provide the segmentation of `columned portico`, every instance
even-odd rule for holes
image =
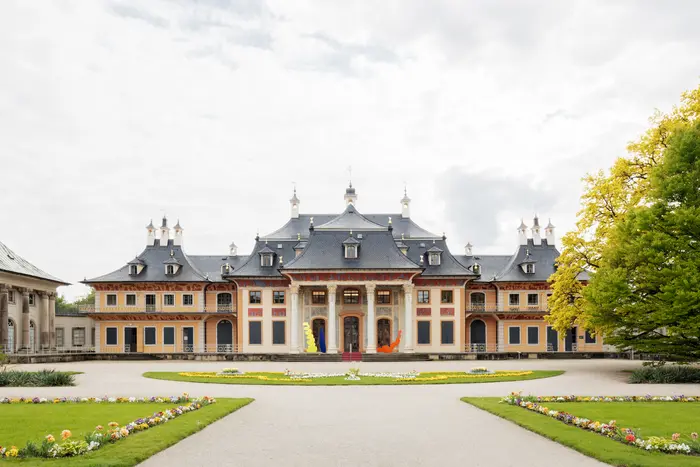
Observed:
[[[328,330],[327,339],[328,344],[327,349],[327,353],[337,353],[338,349],[336,323],[337,318],[336,315],[336,301],[337,285],[333,284],[328,286],[328,309],[329,311],[327,329]]]
[[[376,332],[375,307],[374,306],[376,286],[375,284],[366,284],[367,304],[368,304],[367,311],[367,342],[366,353],[376,353],[376,343],[377,345]]]
[[[299,310],[299,285],[290,285],[291,305],[291,319],[290,317],[291,334],[290,338],[291,344],[290,353],[300,353],[299,338],[300,331]]]
[[[403,351],[408,353],[414,351],[413,344],[413,311],[412,304],[413,284],[404,284],[404,302],[405,306],[404,327],[404,342]]]

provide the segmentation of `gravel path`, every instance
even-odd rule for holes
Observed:
[[[0,397],[81,395],[127,396],[174,395],[184,392],[217,397],[255,397],[255,402],[144,462],[144,466],[307,466],[402,466],[544,466],[548,465],[599,466],[603,464],[464,403],[458,399],[464,396],[502,396],[512,391],[536,394],[597,394],[624,395],[700,393],[699,385],[628,385],[621,371],[639,366],[639,362],[617,360],[541,361],[520,360],[485,362],[355,363],[236,363],[244,371],[280,371],[286,368],[313,371],[342,371],[357,365],[364,371],[394,371],[416,369],[423,371],[463,370],[485,364],[491,369],[559,369],[568,371],[562,376],[530,381],[455,385],[324,387],[246,386],[175,382],[145,379],[140,376],[145,371],[211,371],[235,365],[223,362],[85,362],[46,365],[61,370],[85,371],[74,388],[0,388]],[[23,366],[35,369],[45,365]]]

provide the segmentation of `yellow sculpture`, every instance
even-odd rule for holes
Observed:
[[[306,341],[307,347],[306,351],[310,353],[315,353],[318,351],[313,334],[312,330],[308,323],[304,321],[303,326],[304,332],[306,337]]]

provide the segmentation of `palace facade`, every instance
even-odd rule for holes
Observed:
[[[112,273],[84,281],[95,289],[96,302],[88,314],[95,322],[95,352],[196,353],[301,353],[308,349],[303,324],[308,324],[317,346],[327,353],[372,353],[389,351],[427,353],[496,352],[602,352],[602,339],[576,327],[561,336],[544,322],[549,294],[548,280],[558,255],[553,224],[542,229],[536,216],[530,228],[522,222],[517,231],[518,243],[513,253],[502,255],[478,255],[468,243],[460,255],[450,253],[445,236],[428,232],[412,220],[408,195],[400,200],[401,211],[391,214],[361,214],[357,208],[357,193],[351,184],[344,194],[345,208],[340,214],[301,214],[296,190],[290,201],[290,217],[280,229],[258,238],[250,255],[239,255],[232,242],[227,255],[186,255],[183,246],[183,229],[178,222],[171,230],[165,217],[158,229],[150,222],[144,251]]]

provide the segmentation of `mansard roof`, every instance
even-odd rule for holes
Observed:
[[[349,236],[349,231],[321,230],[311,232],[307,246],[300,255],[284,265],[283,271],[288,270],[356,269],[395,269],[420,271],[420,267],[404,255],[396,246],[394,238],[388,230],[371,230],[356,233],[355,237],[359,243],[359,258],[346,259],[344,255],[343,243]]]
[[[285,263],[290,259],[295,257],[295,248],[299,243],[295,234],[294,239],[282,240],[258,239],[250,256],[236,268],[227,276],[232,278],[239,277],[283,277],[279,270],[279,256],[283,257]],[[273,256],[273,267],[261,266],[260,253],[264,252],[272,252]],[[269,240],[269,244],[265,242]]]
[[[425,269],[420,276],[475,276],[472,272],[458,261],[454,257],[450,252],[445,239],[441,238],[429,241],[423,240],[408,239],[404,238],[403,243],[408,249],[406,256],[416,264],[420,264],[421,256],[423,259],[423,265]],[[427,256],[428,252],[435,249],[442,251],[440,265],[428,265]]]
[[[60,285],[69,285],[69,284],[45,272],[12,251],[4,244],[0,241],[0,271],[27,276],[56,283]]]
[[[323,224],[317,226],[314,230],[353,230],[357,231],[364,230],[387,230],[387,227],[376,223],[368,219],[357,211],[353,204],[348,204],[344,212],[337,216],[333,219]]]

